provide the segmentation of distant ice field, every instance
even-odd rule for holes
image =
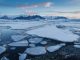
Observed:
[[[67,41],[71,40],[70,42],[74,41],[78,39],[78,36],[76,36],[76,34],[75,34],[74,33],[72,34],[72,31],[71,30],[75,30],[76,29],[76,30],[79,30],[80,29],[80,22],[54,22],[54,21],[24,21],[24,22],[20,21],[17,22],[16,21],[14,22],[12,21],[12,22],[10,21],[10,22],[8,21],[8,22],[2,22],[0,23],[0,28],[2,26],[4,27],[4,26],[10,26],[11,27],[10,29],[24,29],[24,30],[28,30],[29,31],[29,30],[33,30],[28,33],[33,34],[43,37],[53,38],[53,39],[60,39],[60,41],[63,41],[64,40],[65,41],[66,40],[66,43]],[[57,26],[61,25],[61,26],[65,26],[65,28],[58,28]],[[59,33],[64,34],[62,36],[58,34],[58,31]],[[69,33],[67,33],[65,30],[68,30]],[[46,33],[46,36],[45,33],[47,30],[48,34]],[[40,31],[36,33],[36,31]],[[49,31],[53,31],[49,33]],[[28,31],[25,31],[25,33]],[[37,30],[35,30],[36,28]],[[41,32],[40,30],[42,30]],[[44,33],[43,35],[42,33]],[[72,38],[74,36],[74,38]],[[62,30],[59,30],[62,29]],[[57,30],[57,33],[56,30]],[[52,29],[54,29],[52,30]],[[64,33],[64,32],[66,32]],[[54,36],[56,36],[54,37]],[[50,28],[51,27],[51,28]],[[65,30],[64,30],[65,29]],[[64,31],[63,30],[64,30]],[[55,32],[54,31],[55,31]],[[71,34],[70,34],[71,33]],[[57,35],[56,34],[57,34]],[[65,35],[65,36],[64,35]],[[60,37],[61,36],[61,37]],[[64,37],[63,36],[64,36]],[[68,38],[68,39],[67,39]]]

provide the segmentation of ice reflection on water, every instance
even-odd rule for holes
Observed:
[[[6,29],[0,29],[0,38],[1,42],[0,40],[0,45],[7,44],[13,42],[12,38],[10,37],[13,35],[14,35],[18,34],[16,30]]]

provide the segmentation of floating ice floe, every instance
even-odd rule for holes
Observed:
[[[74,45],[75,48],[80,48],[80,45]]]
[[[9,49],[14,50],[16,49],[16,47],[12,47]]]
[[[28,54],[33,55],[39,55],[46,54],[46,50],[45,47],[34,47],[32,48],[28,48],[24,51]]]
[[[47,44],[47,41],[46,41],[39,42],[43,45]]]
[[[7,44],[5,44],[1,46],[6,47],[7,47]]]
[[[60,45],[56,45],[47,47],[47,49],[49,52],[53,52],[58,50],[63,46],[66,44],[58,44]]]
[[[23,53],[24,54],[20,54],[19,59],[20,60],[26,60],[27,54]]]
[[[7,45],[12,46],[17,46],[15,47],[24,46],[28,46],[28,41],[26,39],[25,41],[13,42]]]
[[[37,35],[41,37],[44,37],[54,39],[59,41],[68,42],[73,42],[78,40],[79,36],[75,34],[74,35],[71,31],[67,30],[64,30],[60,29],[53,25],[46,25],[46,26],[32,30],[26,32],[26,33],[31,34]]]
[[[36,43],[34,44],[39,43],[43,40],[43,39],[44,38],[30,38],[29,41],[31,43]]]
[[[3,60],[10,60],[4,56],[0,59]]]
[[[35,44],[29,44],[30,47],[35,47]]]
[[[26,37],[27,36],[21,35],[12,35],[11,37],[14,41],[18,41]]]
[[[6,51],[6,48],[1,46],[0,47],[0,54],[1,54]]]
[[[80,43],[79,42],[75,42],[74,45],[80,45]]]

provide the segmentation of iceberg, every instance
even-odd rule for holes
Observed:
[[[27,36],[21,35],[12,35],[11,37],[14,41],[18,41],[26,37]]]
[[[63,46],[66,44],[57,44],[59,45],[50,46],[46,49],[50,52],[53,52],[58,50]]]
[[[47,25],[43,27],[42,27],[32,30],[25,32],[29,34],[39,35],[37,36],[48,38],[53,39],[64,42],[73,42],[78,40],[79,36],[75,34],[74,35],[71,31],[67,30],[64,30],[60,29],[53,25]]]
[[[29,41],[30,43],[34,43],[35,44],[39,43],[44,39],[40,38],[30,38]]]
[[[25,53],[32,55],[41,55],[46,54],[46,50],[45,47],[38,46],[40,47],[35,47],[27,48],[25,51]]]
[[[22,41],[16,42],[13,42],[7,45],[9,45],[10,46],[19,47],[22,46],[20,47],[24,46],[28,46],[28,41],[26,40]]]

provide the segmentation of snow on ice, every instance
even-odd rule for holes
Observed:
[[[18,41],[26,37],[27,36],[21,35],[12,35],[11,37],[14,41]]]
[[[75,48],[80,48],[80,45],[74,45]]]
[[[46,49],[50,52],[53,52],[60,49],[61,47],[65,45],[66,44],[60,44],[58,45],[50,46]]]
[[[40,22],[36,21],[31,21],[33,22],[30,21],[28,22],[8,22],[7,24],[7,22],[4,24],[0,24],[0,26],[10,26],[12,30],[13,29],[23,29],[36,26],[40,25],[45,24],[45,23],[38,21]]]
[[[47,41],[46,41],[39,42],[43,45],[47,44]]]
[[[28,41],[26,39],[25,41],[13,42],[7,45],[12,46],[17,46],[15,47],[24,46],[28,46]]]
[[[28,54],[33,55],[39,55],[46,54],[46,50],[45,47],[33,47],[32,48],[28,48],[24,51]]]
[[[27,54],[26,54],[22,53],[24,54],[20,54],[19,59],[20,60],[25,60],[27,56]]]
[[[39,43],[44,39],[40,38],[33,38],[29,39],[30,44],[31,43],[35,43],[35,44]]]
[[[53,25],[46,25],[46,26],[36,29],[28,31],[25,33],[37,35],[41,37],[44,37],[53,39],[65,42],[73,42],[78,40],[79,36],[74,34],[70,31],[68,30],[64,30],[60,29]]]

